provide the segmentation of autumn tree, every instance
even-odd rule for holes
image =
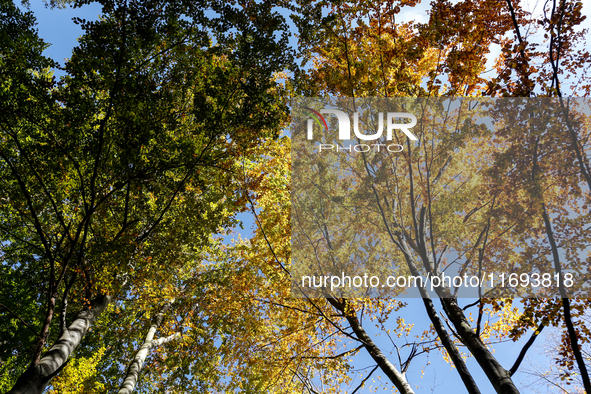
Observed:
[[[95,22],[78,21],[85,31],[59,82],[50,73],[54,63],[40,54],[45,45],[33,29],[34,18],[5,1],[1,3],[0,172],[4,181],[0,198],[2,249],[0,314],[2,387],[17,392],[41,392],[48,384],[53,392],[239,391],[244,392],[355,392],[379,371],[401,392],[415,392],[409,372],[425,367],[419,357],[438,350],[454,366],[469,393],[483,391],[464,355],[473,357],[498,393],[518,392],[513,376],[545,326],[565,327],[557,360],[564,378],[586,368],[577,351],[577,340],[587,344],[590,332],[581,322],[588,309],[582,297],[526,298],[517,309],[514,301],[483,291],[465,303],[451,286],[420,294],[431,327],[417,328],[400,317],[406,304],[392,292],[373,299],[336,294],[308,297],[293,286],[290,215],[319,214],[341,221],[336,228],[312,223],[292,239],[333,259],[395,261],[400,274],[419,273],[438,276],[450,265],[474,274],[486,269],[522,274],[527,269],[576,270],[584,285],[588,267],[589,124],[584,101],[568,101],[566,91],[587,95],[585,33],[576,28],[584,18],[580,1],[549,1],[537,16],[513,1],[433,1],[425,23],[400,22],[401,14],[419,2],[320,1],[282,2],[298,28],[301,68],[292,64],[293,74],[274,74],[290,63],[286,23],[269,2],[123,1],[104,1],[102,18]],[[396,134],[400,153],[333,157],[290,179],[290,151],[301,148],[287,137],[274,141],[287,122],[287,95],[352,97],[351,113],[359,110],[363,127],[376,129],[378,120],[363,112],[363,97],[400,98],[399,105],[421,114],[416,143]],[[234,213],[249,209],[256,223],[254,237],[227,246],[211,235],[235,226]],[[509,101],[455,99],[468,96],[543,96],[560,98],[536,109]],[[493,352],[496,341],[526,337],[530,338],[511,366]],[[490,129],[472,122],[485,110],[503,120]],[[354,374],[351,367],[361,353],[373,360],[364,374]],[[502,47],[493,74],[483,73],[494,44]],[[359,231],[365,247],[355,249],[338,238]],[[547,35],[547,42],[537,44],[532,35],[536,28]],[[346,216],[354,209],[368,219],[359,223]],[[374,337],[375,327],[390,341],[388,347]],[[326,171],[338,165],[348,168],[336,176]],[[306,206],[302,191],[315,198]],[[576,82],[565,90],[565,76]],[[378,234],[379,246],[366,234]]]
[[[221,1],[198,5],[191,2],[103,2],[103,17],[97,22],[78,21],[85,31],[66,66],[66,76],[58,82],[51,74],[52,61],[40,54],[45,45],[33,29],[33,15],[19,11],[10,1],[2,1],[2,89],[0,167],[4,181],[2,196],[2,287],[3,367],[14,386],[10,392],[41,392],[62,369],[95,320],[112,303],[123,299],[155,272],[175,273],[187,259],[151,261],[149,250],[154,247],[177,250],[190,243],[194,249],[209,245],[210,234],[233,224],[232,217],[244,202],[234,185],[230,168],[262,140],[274,137],[285,109],[272,95],[272,73],[283,67],[290,52],[285,50],[285,38],[275,32],[284,28],[281,17],[270,11],[270,4],[251,5],[241,10]],[[219,17],[206,16],[205,9],[214,9]],[[253,13],[264,17],[251,19]]]
[[[378,222],[401,255],[389,252],[391,257],[405,262],[412,273],[424,270],[436,277],[448,263],[459,260],[465,266],[476,263],[481,267],[494,261],[502,265],[516,259],[532,263],[532,254],[517,252],[522,248],[538,251],[535,256],[557,260],[556,243],[567,250],[570,267],[584,267],[587,263],[575,256],[584,255],[588,237],[583,229],[586,213],[571,207],[586,206],[590,188],[579,185],[586,183],[588,129],[585,118],[584,101],[559,100],[562,110],[548,113],[564,118],[553,128],[534,127],[529,141],[521,129],[508,124],[503,131],[488,135],[459,116],[452,129],[433,129],[424,125],[417,131],[419,142],[395,140],[404,150],[388,159],[375,159],[373,155],[360,154],[357,166],[345,165],[359,180],[359,187],[372,187],[363,194],[347,195],[351,189],[339,195],[339,187],[322,177],[322,171],[336,164],[318,162],[318,174],[307,174],[319,194],[327,197],[325,213],[334,213],[339,206],[350,212],[355,196],[373,197]],[[354,98],[348,108],[351,113],[357,111],[355,98],[367,96],[415,98],[419,97],[512,94],[537,91],[531,75],[539,71],[538,80],[548,92],[557,87],[557,78],[545,78],[563,70],[556,67],[557,57],[565,56],[567,64],[585,65],[589,56],[576,43],[584,37],[584,32],[576,32],[576,25],[582,21],[580,3],[557,3],[545,10],[550,49],[535,53],[547,67],[540,70],[528,69],[527,61],[532,54],[518,30],[514,41],[505,39],[506,33],[538,23],[527,12],[508,2],[501,6],[496,2],[432,2],[428,23],[396,23],[402,7],[415,5],[408,2],[380,4],[329,2],[305,3],[302,7],[307,17],[299,20],[310,69],[299,78],[301,92],[306,95],[331,94]],[[462,308],[452,289],[441,289],[441,310],[449,324],[445,325],[430,298],[423,294],[423,301],[437,336],[460,374],[469,392],[480,392],[457,351],[464,345],[484,371],[497,392],[518,392],[511,379],[531,343],[526,346],[513,366],[503,367],[488,349],[487,335],[517,338],[533,328],[532,343],[545,324],[560,324],[561,312],[553,301],[526,301],[526,310],[485,335],[482,323],[485,315],[505,311],[511,300],[501,302],[481,294],[475,304]],[[581,221],[569,221],[569,233],[576,232],[579,242],[572,248],[553,240],[550,222],[555,216],[539,211],[539,190],[551,188],[553,213],[565,215],[565,205],[576,211]],[[503,54],[497,61],[497,76],[488,80],[482,75],[491,44],[503,44]],[[335,308],[354,321],[363,315],[352,300],[328,296]],[[318,233],[305,235],[315,240],[322,239],[332,256],[341,250],[329,246],[339,232],[322,230],[318,226]],[[401,392],[409,392],[400,363],[396,373],[386,373]],[[428,106],[419,100],[400,100],[423,117]],[[525,123],[516,113],[527,105],[497,113]],[[581,174],[561,172],[564,163],[576,162]],[[571,343],[586,335],[584,326],[576,333],[567,326]],[[467,310],[477,306],[477,318],[473,325]],[[506,179],[518,174],[523,181],[509,185]],[[541,157],[553,157],[542,165],[549,170],[541,172]],[[574,356],[583,375],[585,367],[574,351]],[[378,127],[375,120],[363,124],[370,129]],[[545,238],[551,247],[538,243],[538,237]],[[322,206],[320,200],[313,200],[311,208]],[[564,307],[569,304],[568,298],[561,292]],[[541,146],[558,150],[541,153]],[[528,150],[528,158],[515,153]],[[540,114],[531,114],[533,118],[546,119]],[[573,118],[581,116],[575,128]],[[565,116],[564,107],[573,109]],[[342,229],[351,228],[341,221]],[[440,111],[446,113],[444,102]]]
[[[497,64],[498,75],[489,86],[492,93],[500,91],[512,95],[557,97],[562,121],[561,129],[549,135],[551,140],[545,140],[539,136],[529,142],[536,148],[526,154],[514,142],[513,149],[528,166],[531,179],[538,189],[536,196],[543,206],[540,215],[543,220],[556,272],[561,273],[561,254],[566,252],[568,261],[573,259],[571,246],[556,239],[562,230],[561,216],[557,211],[573,205],[563,202],[562,207],[555,208],[554,215],[544,195],[549,187],[543,184],[542,177],[557,170],[544,166],[542,157],[573,164],[575,174],[562,181],[576,190],[576,195],[586,194],[591,188],[591,179],[589,168],[587,120],[584,107],[587,102],[562,96],[589,96],[589,87],[587,71],[590,65],[590,55],[586,48],[587,31],[580,26],[586,18],[582,13],[582,1],[553,1],[545,4],[537,14],[523,9],[520,4],[508,0],[507,4],[513,23],[513,40],[506,40],[503,46],[503,55]],[[587,328],[576,330],[576,320],[585,314],[582,299],[570,300],[561,288],[562,313],[566,330],[561,358],[557,360],[561,365],[577,366],[586,392],[591,391],[591,387],[586,364],[580,350],[581,343],[589,342]],[[578,223],[588,222],[587,214],[574,208]],[[533,41],[531,35],[537,30],[543,32],[545,40],[541,43]],[[564,150],[542,153],[541,148],[562,146]],[[569,367],[562,378],[569,377],[571,372]],[[571,314],[571,302],[574,308]],[[536,25],[535,30],[530,27]]]

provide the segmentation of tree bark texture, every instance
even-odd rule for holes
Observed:
[[[88,329],[94,321],[106,308],[111,301],[111,297],[105,295],[97,298],[91,302],[89,308],[86,308],[79,312],[77,316],[70,326],[65,330],[51,348],[43,355],[38,363],[30,366],[18,379],[14,386],[7,394],[41,394],[54,377],[58,374],[65,365],[69,357],[82,340]]]
[[[156,317],[153,323],[150,327],[143,343],[129,367],[125,378],[117,394],[131,394],[134,390],[137,384],[138,379],[145,360],[151,349],[155,348],[163,344],[170,342],[180,336],[178,332],[166,337],[161,338],[154,340],[155,333],[162,323],[165,314],[170,308],[172,303],[170,302],[164,305]]]

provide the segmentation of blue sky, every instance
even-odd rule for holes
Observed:
[[[77,39],[82,33],[82,29],[72,21],[72,17],[78,17],[89,20],[97,20],[101,12],[101,6],[95,3],[75,9],[70,8],[62,9],[48,9],[41,0],[32,0],[30,8],[37,19],[37,26],[40,36],[46,42],[52,44],[45,50],[44,54],[63,65],[65,64],[65,58],[69,58],[72,50],[77,44]]]

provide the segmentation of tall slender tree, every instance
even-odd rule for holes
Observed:
[[[103,17],[97,22],[78,21],[85,31],[66,66],[66,77],[58,82],[49,73],[53,63],[40,54],[45,45],[35,34],[32,14],[19,11],[11,2],[2,1],[2,78],[0,169],[3,178],[2,205],[3,286],[3,324],[9,328],[27,327],[27,334],[3,339],[4,359],[18,359],[16,368],[11,368],[9,376],[21,374],[10,393],[41,392],[62,369],[97,317],[115,300],[126,296],[132,287],[139,287],[154,267],[145,253],[150,244],[179,250],[189,243],[194,247],[207,246],[211,234],[232,223],[232,216],[244,202],[233,186],[231,170],[234,162],[245,156],[264,139],[273,138],[286,108],[272,96],[272,73],[282,68],[288,59],[281,15],[271,12],[270,4],[250,5],[241,10],[226,2],[199,3],[176,1],[103,1]],[[73,321],[66,306],[79,311]],[[218,13],[219,17],[205,15],[208,8]],[[184,261],[168,261],[169,269]],[[176,226],[189,226],[190,230],[178,231]]]

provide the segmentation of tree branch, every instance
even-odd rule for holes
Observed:
[[[543,321],[534,332],[524,346],[520,352],[514,364],[509,371],[511,376],[517,371],[527,352],[534,342],[545,326]]]
[[[4,304],[0,303],[1,308],[2,307],[6,310],[13,316],[23,323],[38,339],[40,336],[33,328],[32,326],[31,326],[19,316]]]

